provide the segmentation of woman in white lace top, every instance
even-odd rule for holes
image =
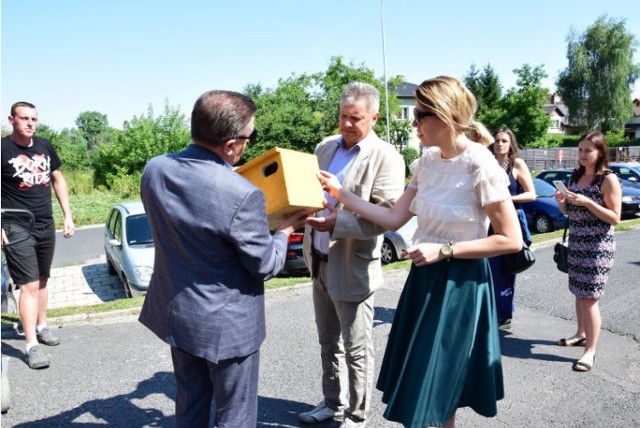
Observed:
[[[487,257],[520,251],[522,238],[515,210],[509,194],[507,178],[490,151],[483,145],[470,139],[466,135],[479,135],[482,125],[474,121],[476,102],[472,93],[458,79],[442,76],[424,81],[416,91],[415,127],[426,152],[420,159],[407,190],[391,209],[373,205],[353,195],[330,174],[323,171],[318,175],[326,190],[347,208],[391,230],[396,230],[416,214],[418,223],[413,245],[402,254],[412,260],[411,270],[399,301],[377,384],[387,405],[384,417],[409,427],[454,426],[456,408],[469,406],[480,414],[490,417],[496,414],[496,402],[504,396],[495,303]],[[489,224],[493,227],[494,235],[486,236]]]

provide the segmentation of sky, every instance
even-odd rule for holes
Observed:
[[[603,15],[626,20],[626,27],[640,42],[640,8],[637,0],[491,0],[485,1],[371,0],[1,0],[1,94],[2,126],[7,127],[11,103],[28,100],[38,107],[39,121],[57,130],[74,127],[77,116],[87,110],[106,114],[111,127],[122,128],[123,121],[147,114],[150,105],[156,115],[161,114],[167,102],[189,116],[195,100],[205,91],[216,89],[242,91],[248,84],[260,84],[266,88],[275,88],[280,78],[326,71],[333,56],[342,56],[347,63],[366,66],[381,78],[387,76],[403,75],[406,81],[417,84],[430,77],[447,74],[461,79],[473,65],[480,69],[489,64],[496,70],[505,90],[516,85],[513,70],[525,64],[543,67],[549,77],[542,83],[553,92],[558,74],[567,66],[566,51],[569,31],[582,32]],[[640,96],[640,83],[635,83],[634,97]],[[640,64],[640,52],[636,50],[634,61]]]

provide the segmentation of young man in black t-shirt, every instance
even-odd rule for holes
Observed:
[[[26,340],[26,360],[30,367],[36,369],[49,367],[49,359],[38,343],[54,346],[59,344],[59,340],[47,326],[46,315],[48,300],[48,284],[55,245],[55,226],[53,218],[51,191],[53,186],[64,216],[64,237],[72,237],[74,230],[67,185],[60,170],[61,162],[52,145],[48,140],[34,136],[37,126],[37,112],[33,103],[17,102],[11,108],[11,114],[8,119],[13,128],[13,133],[1,140],[1,205],[3,209],[23,209],[31,211],[35,218],[30,238],[4,249],[12,278],[20,289],[19,313]],[[14,242],[29,232],[28,218],[4,213],[2,220],[2,242]]]

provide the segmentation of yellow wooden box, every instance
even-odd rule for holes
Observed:
[[[316,175],[319,169],[316,155],[280,148],[274,148],[255,158],[235,170],[265,192],[266,208],[270,228],[275,229],[291,214],[305,208],[310,214],[323,208],[324,193],[321,185]]]

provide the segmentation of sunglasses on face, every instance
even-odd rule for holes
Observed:
[[[420,120],[426,117],[436,117],[435,113],[431,112],[423,111],[416,108],[414,108],[414,120],[419,124]]]
[[[252,133],[248,136],[238,136],[234,137],[234,139],[239,140],[255,140],[257,137],[257,129],[254,129]]]

